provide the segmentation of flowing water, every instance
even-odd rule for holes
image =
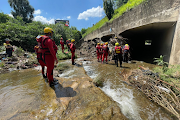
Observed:
[[[13,120],[20,119],[38,119],[42,117],[44,119],[48,119],[48,116],[55,116],[51,119],[60,118],[62,117],[59,114],[55,112],[59,109],[63,109],[56,100],[56,94],[54,90],[49,87],[48,83],[45,82],[41,75],[40,71],[38,72],[34,69],[26,69],[28,70],[14,71],[8,73],[0,75],[0,90],[1,88],[0,95],[0,119],[4,120],[13,119]],[[123,68],[117,68],[114,63],[104,64],[98,63],[94,61],[84,61],[83,66],[86,72],[85,74],[76,66],[72,67],[59,76],[62,78],[76,78],[88,75],[90,78],[94,79],[99,76],[105,80],[104,87],[100,89],[115,101],[116,101],[120,108],[122,112],[128,119],[133,120],[171,120],[170,114],[164,111],[161,107],[150,101],[144,96],[144,94],[123,82],[120,78],[119,73],[124,69],[128,70],[136,68],[140,65],[150,67],[150,68],[154,67],[153,65],[141,62],[136,62],[129,64],[123,64]],[[71,61],[65,61],[69,63]]]
[[[87,64],[84,61],[84,68],[88,75],[93,79],[97,77],[98,76],[105,81],[104,86],[100,89],[103,91],[115,101],[118,103],[120,108],[122,112],[128,119],[133,120],[146,120],[144,119],[153,120],[159,120],[159,119],[163,120],[167,120],[174,119],[170,117],[170,115],[163,108],[156,104],[150,101],[143,93],[136,89],[128,85],[123,81],[121,80],[122,76],[121,78],[119,74],[120,73],[124,70],[127,72],[131,69],[135,69],[139,66],[149,67],[151,69],[156,66],[152,64],[145,63],[142,61],[134,61],[130,63],[123,63],[122,68],[118,67],[112,62],[108,64],[103,64],[95,62],[91,62]]]

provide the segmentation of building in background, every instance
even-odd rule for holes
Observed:
[[[59,23],[64,25],[68,27],[69,27],[69,20],[55,20],[55,24]]]

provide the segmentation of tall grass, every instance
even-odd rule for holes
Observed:
[[[96,30],[100,28],[108,22],[111,22],[115,19],[119,17],[125,12],[137,6],[143,2],[147,0],[129,0],[128,2],[120,7],[114,11],[114,15],[113,16],[109,21],[107,17],[105,17],[102,19],[100,21],[90,28],[87,29],[86,34],[85,32],[82,36],[83,38],[87,35]]]

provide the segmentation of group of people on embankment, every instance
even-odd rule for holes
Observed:
[[[54,33],[52,29],[48,27],[47,26],[44,30],[45,35],[40,35],[36,37],[36,38],[38,45],[35,46],[34,49],[37,54],[37,58],[42,68],[42,74],[44,78],[48,78],[49,84],[51,86],[52,86],[58,83],[56,81],[53,77],[53,71],[55,62],[57,65],[58,61],[56,55],[58,48],[55,42],[52,38]],[[72,65],[76,64],[74,63],[75,53],[75,49],[76,49],[74,44],[75,40],[73,38],[70,43],[70,40],[66,41],[67,47],[68,45],[69,51],[70,49],[72,54],[71,57],[72,61]],[[64,53],[64,42],[62,36],[60,39],[61,48],[63,53]],[[47,71],[46,76],[44,70],[45,65],[47,67]]]
[[[127,62],[128,62],[128,55],[130,46],[127,44],[126,44],[122,47],[120,46],[118,42],[114,44],[116,45],[115,46],[114,51],[115,51],[113,56],[114,56],[115,63],[117,66],[118,68],[118,60],[120,63],[120,67],[122,67],[122,61]],[[106,63],[108,63],[107,60],[108,54],[110,53],[108,45],[108,42],[104,43],[103,45],[103,43],[99,44],[101,43],[97,43],[96,50],[98,62],[100,62],[101,59],[101,63],[104,63],[104,59],[106,58]]]

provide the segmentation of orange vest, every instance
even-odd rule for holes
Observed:
[[[115,49],[116,54],[121,54],[121,46],[116,46]]]

